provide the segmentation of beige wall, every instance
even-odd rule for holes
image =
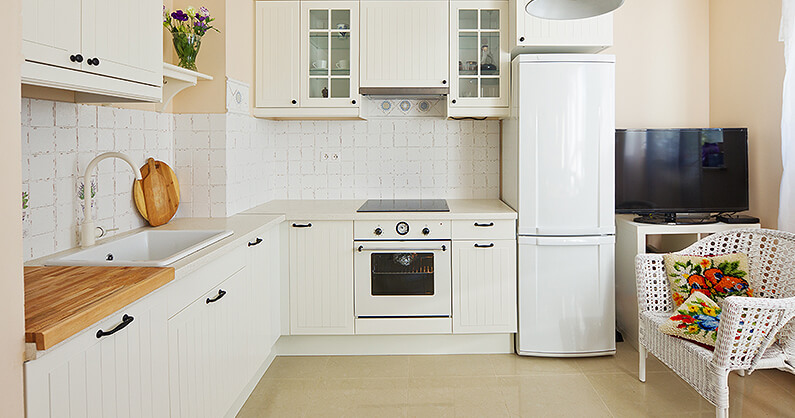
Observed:
[[[251,0],[226,0],[227,27],[226,48],[227,76],[234,79],[247,83],[252,87],[254,82],[255,48],[254,44],[255,34],[255,2]]]
[[[604,52],[616,55],[616,124],[618,128],[703,127],[709,125],[709,0],[628,0],[614,13],[614,46]]]
[[[749,149],[750,213],[761,218],[764,227],[776,228],[777,220],[779,187],[782,170],[781,164],[780,131],[781,106],[784,72],[784,52],[783,43],[777,41],[781,12],[781,0],[769,0],[753,3],[753,7],[748,7],[748,1],[732,0],[710,0],[710,124],[714,127],[747,127],[749,131]]]
[[[207,7],[215,20],[213,24],[220,32],[210,31],[203,38],[196,64],[198,71],[212,76],[213,80],[200,82],[194,87],[184,90],[173,99],[173,113],[225,113],[226,109],[225,103],[226,73],[226,46],[227,32],[225,0],[203,0],[200,4],[189,0],[173,0],[173,8],[185,8],[189,6],[199,7],[199,5]],[[174,64],[178,62],[175,57]]]
[[[24,355],[24,291],[22,271],[21,175],[20,108],[21,22],[21,0],[9,0],[4,2],[4,42],[0,43],[0,56],[6,57],[8,64],[0,66],[0,114],[0,134],[3,150],[0,156],[3,180],[1,184],[3,197],[0,201],[0,229],[4,238],[0,243],[0,286],[3,290],[3,299],[0,305],[0,367],[0,403],[3,417],[20,417],[24,416],[22,366]]]

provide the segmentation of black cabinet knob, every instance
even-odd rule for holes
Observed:
[[[383,232],[381,228],[377,228],[374,230],[374,234],[377,235],[381,235]]]
[[[100,60],[99,59],[95,57],[93,60],[94,61],[94,65],[97,66],[100,64]]]
[[[447,80],[442,80],[442,84],[447,84]]]
[[[70,55],[70,61],[80,63],[83,61],[83,56],[80,54]]]
[[[87,61],[88,64],[91,65],[98,66],[100,62],[98,59],[99,58],[93,57],[95,58],[89,58]]]
[[[520,42],[524,42],[525,38],[524,37],[520,37],[519,40]]]
[[[355,105],[356,104],[356,100],[355,99],[350,102]]]
[[[292,100],[291,102],[293,105],[297,104],[297,100]]]
[[[430,229],[426,227],[422,229],[422,234],[425,235],[429,235],[430,231]]]
[[[457,102],[456,99],[452,99],[451,103],[454,104]]]

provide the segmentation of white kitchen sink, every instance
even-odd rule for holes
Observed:
[[[62,257],[55,258],[45,261],[44,265],[59,266],[166,266],[186,256],[233,234],[233,231],[223,230],[145,230],[123,238],[96,245]]]

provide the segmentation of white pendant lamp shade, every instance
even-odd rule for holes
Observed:
[[[576,19],[592,17],[604,14],[613,11],[622,5],[625,0],[530,0],[525,7],[526,11],[531,15],[540,18],[558,20]]]

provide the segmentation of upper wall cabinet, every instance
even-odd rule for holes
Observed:
[[[448,116],[453,117],[507,117],[509,113],[509,88],[510,53],[508,49],[508,1],[491,0],[479,1],[452,1],[450,5],[451,27],[451,53],[450,72],[452,76],[450,93],[448,97]]]
[[[41,0],[23,2],[23,53],[25,61],[22,68],[22,83],[65,89],[109,97],[104,100],[98,96],[79,96],[88,100],[111,101],[115,98],[149,101],[159,101],[161,97],[162,75],[162,4],[155,0]]]
[[[360,79],[362,88],[384,87],[447,87],[449,78],[448,66],[449,58],[449,1],[432,0],[428,1],[407,0],[399,1],[361,0],[361,9],[362,38],[361,45],[361,75]]]
[[[256,56],[257,70],[255,115],[262,117],[289,118],[359,117],[358,75],[359,63],[359,10],[357,1],[293,1],[257,1],[257,39]]]
[[[513,54],[522,53],[593,53],[598,52],[612,45],[613,41],[613,14],[609,13],[599,16],[590,18],[570,20],[553,20],[537,18],[527,13],[524,8],[529,0],[510,0],[510,7],[515,19],[511,19],[511,40],[510,49]]]

